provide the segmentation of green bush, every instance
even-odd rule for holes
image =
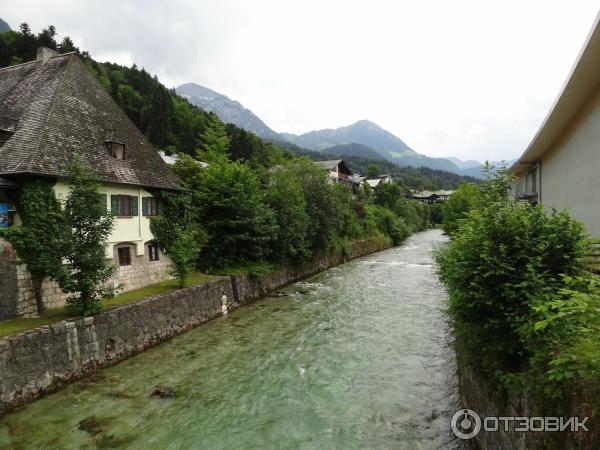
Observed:
[[[395,215],[393,212],[386,208],[377,208],[373,211],[375,212],[375,217],[378,229],[384,234],[391,238],[394,245],[398,245],[410,235],[410,231],[402,219]]]
[[[458,188],[443,204],[442,210],[443,214],[442,229],[450,236],[457,231],[461,221],[465,219],[470,211],[481,205],[481,195],[480,188],[474,184],[466,183],[462,183]]]
[[[448,290],[448,311],[457,334],[461,337],[471,364],[499,387],[506,389],[527,389],[526,375],[535,371],[545,372],[552,359],[539,358],[540,352],[550,356],[552,346],[538,338],[537,332],[543,320],[543,311],[552,312],[557,297],[566,286],[565,277],[576,277],[584,273],[584,257],[589,250],[588,242],[582,225],[571,218],[566,212],[546,211],[540,206],[535,207],[507,200],[492,203],[484,209],[474,210],[463,220],[459,229],[453,233],[451,243],[437,254],[440,275]]]

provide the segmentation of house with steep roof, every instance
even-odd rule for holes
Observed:
[[[351,182],[350,177],[352,176],[352,172],[347,165],[343,159],[338,160],[316,161],[315,160],[315,164],[325,170],[328,174],[332,181],[337,182],[344,182],[348,183]]]
[[[600,186],[598,179],[600,172],[600,14],[599,14],[582,50],[558,96],[541,126],[524,152],[510,169],[518,177],[512,188],[512,193],[516,199],[534,204],[539,203],[562,210],[567,209],[573,217],[584,223],[593,238],[600,238]]]
[[[20,184],[32,177],[41,177],[53,180],[56,194],[64,198],[68,193],[67,178],[70,164],[77,154],[82,164],[92,169],[101,182],[101,194],[105,195],[107,207],[117,217],[106,247],[106,258],[111,259],[118,268],[113,281],[125,290],[135,289],[158,281],[169,276],[170,261],[157,247],[150,229],[150,219],[158,214],[160,205],[156,196],[160,190],[177,190],[179,185],[179,180],[143,135],[86,68],[80,58],[74,53],[61,55],[47,48],[39,48],[36,60],[0,69],[0,206],[1,226],[17,226],[21,223],[16,203]],[[26,285],[6,288],[6,278],[0,296],[0,319],[3,315],[31,313]],[[57,306],[64,303],[64,295],[54,286],[49,285],[45,292],[44,300],[48,306]],[[23,270],[16,262],[12,268],[5,257],[2,277],[9,277],[8,271],[21,280],[25,277],[17,275]],[[4,250],[4,255],[10,254],[5,242],[0,245]]]

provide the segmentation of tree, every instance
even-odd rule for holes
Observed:
[[[194,268],[198,254],[201,250],[201,246],[196,236],[192,231],[181,229],[177,229],[173,242],[169,249],[169,255],[172,261],[172,273],[177,279],[180,288],[184,287],[187,278]]]
[[[161,206],[159,216],[151,218],[150,228],[158,245],[171,259],[173,263],[172,268],[173,275],[178,279],[180,287],[184,286],[186,278],[196,265],[198,255],[208,238],[205,230],[200,224],[198,212],[193,203],[192,193],[188,191],[171,192],[167,191],[160,191],[155,194]],[[194,167],[198,167],[194,161]]]
[[[374,164],[369,164],[368,168],[367,169],[367,177],[370,179],[376,178],[379,174],[380,173],[380,169],[378,165]]]
[[[105,255],[106,241],[113,228],[114,218],[108,211],[106,197],[98,193],[99,185],[92,171],[82,165],[77,157],[70,170],[69,193],[65,203],[65,222],[72,231],[72,238],[66,252],[67,272],[59,282],[63,292],[73,294],[67,299],[68,308],[74,313],[82,315],[91,315],[96,313],[101,309],[100,300],[108,292],[104,284],[114,272],[114,267],[109,265]]]
[[[200,160],[206,160],[211,159],[210,153],[214,153],[218,155],[226,155],[229,149],[230,141],[228,136],[227,136],[224,124],[220,121],[216,115],[210,114],[208,123],[207,123],[203,133],[199,136],[200,146],[198,150],[198,156]]]
[[[289,259],[293,261],[298,261],[306,259],[311,255],[307,234],[309,218],[306,211],[306,202],[302,192],[297,171],[302,169],[292,163],[271,174],[266,195],[266,202],[275,213],[279,231],[277,242],[273,240],[273,254],[276,259],[282,260]]]
[[[200,223],[204,224],[208,235],[207,245],[202,249],[200,261],[203,266],[209,268],[217,268],[246,261],[264,260],[270,255],[271,241],[276,240],[278,229],[274,212],[265,202],[265,193],[255,172],[246,164],[239,162],[230,162],[224,155],[213,155],[208,168],[201,168],[190,158],[180,158],[174,166],[174,170],[193,193],[193,204],[197,209]]]
[[[447,234],[451,235],[459,229],[460,222],[466,218],[471,210],[482,204],[481,191],[476,185],[468,183],[463,183],[458,188],[443,205],[443,223],[442,228]]]
[[[374,190],[374,201],[376,205],[388,208],[389,209],[393,209],[395,205],[397,199],[404,197],[404,190],[401,184],[395,183],[382,183],[380,182]]]
[[[65,275],[65,270],[63,266],[63,256],[69,242],[71,229],[65,224],[65,218],[59,202],[55,196],[52,183],[46,180],[35,179],[24,182],[19,202],[19,211],[23,224],[19,227],[11,227],[5,231],[5,235],[17,253],[19,258],[25,263],[30,274],[39,314],[44,308],[42,297],[42,284],[45,278],[49,277],[57,281],[63,279]]]

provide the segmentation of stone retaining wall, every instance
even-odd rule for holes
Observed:
[[[504,422],[499,422],[499,430],[492,432],[481,431],[472,442],[476,448],[484,450],[524,450],[535,449],[558,450],[592,450],[597,449],[600,438],[600,423],[598,418],[592,416],[592,412],[586,408],[588,404],[585,400],[586,395],[574,389],[568,389],[565,393],[565,403],[562,410],[544,414],[537,410],[529,398],[513,396],[502,400],[498,399],[488,384],[483,380],[464,362],[459,341],[457,347],[458,365],[458,372],[461,402],[463,407],[475,411],[482,419],[486,417],[538,417],[544,415],[558,417],[591,417],[585,424],[590,431],[570,432],[528,432],[514,431],[515,422],[509,427],[509,431],[503,430]]]
[[[345,257],[340,254],[329,255],[298,267],[285,269],[261,277],[241,276],[223,277],[198,285],[165,293],[103,312],[93,317],[67,320],[5,338],[0,340],[0,415],[11,408],[24,404],[40,396],[58,389],[64,384],[75,380],[99,368],[108,366],[166,340],[221,314],[221,297],[224,292],[229,298],[244,303],[254,300],[295,281],[334,266],[346,260],[388,248],[390,243],[383,241],[361,241],[350,244]]]

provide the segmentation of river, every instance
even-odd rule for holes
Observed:
[[[438,229],[412,235],[402,246],[352,261],[284,289],[285,296],[262,299],[127,360],[70,385],[0,419],[0,448],[19,449],[107,449],[111,448],[146,449],[456,449],[463,448],[450,432],[449,420],[459,406],[454,352],[449,345],[451,337],[442,312],[445,293],[434,272],[431,250],[447,241]],[[149,396],[155,385],[170,386],[176,393],[176,399],[165,400]]]

